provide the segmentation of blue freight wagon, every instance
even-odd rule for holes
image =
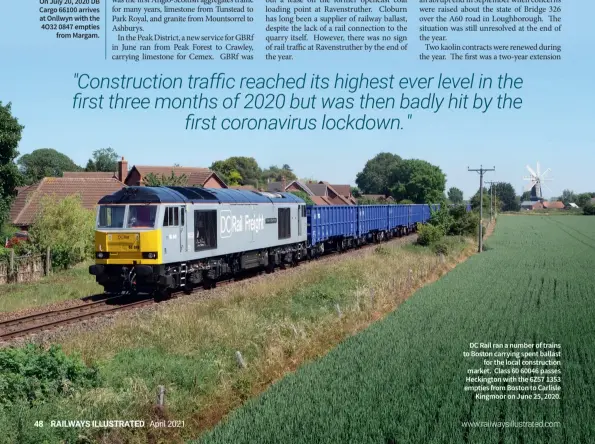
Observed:
[[[393,229],[402,227],[403,228],[409,226],[408,219],[408,205],[399,204],[397,205],[390,205],[388,210],[389,214],[389,229]]]
[[[420,204],[413,204],[409,207],[411,207],[410,220],[410,225],[414,226],[418,223],[422,223],[424,220],[424,207],[428,207],[426,205]]]
[[[364,238],[369,237],[372,233],[382,231],[388,231],[388,209],[389,205],[365,205],[359,206],[358,223],[358,231],[357,233],[359,238]]]
[[[338,237],[347,237],[354,238],[357,234],[357,207],[348,205],[326,206],[315,206],[307,205],[308,238],[311,245],[315,245]]]

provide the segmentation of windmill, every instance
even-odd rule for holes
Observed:
[[[530,176],[523,177],[524,180],[528,180],[529,182],[525,188],[525,191],[531,191],[530,198],[533,201],[538,201],[543,199],[542,192],[542,185],[547,188],[551,191],[544,182],[554,180],[545,176],[552,170],[549,168],[541,174],[540,170],[540,166],[538,161],[537,163],[537,167],[535,172],[529,165],[526,165],[527,170],[530,172]]]

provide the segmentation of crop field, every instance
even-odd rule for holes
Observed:
[[[475,255],[433,284],[421,289],[387,317],[346,340],[323,358],[304,366],[234,412],[223,423],[196,441],[202,444],[222,443],[424,443],[428,444],[461,443],[526,444],[595,443],[595,219],[583,216],[567,217],[503,216],[482,255]],[[559,367],[545,367],[533,360],[529,361],[530,373],[518,375],[528,380],[544,369],[558,368],[560,382],[551,384],[554,397],[537,399],[477,399],[476,392],[467,391],[469,370],[479,368],[499,369],[515,373],[514,359],[499,366],[490,366],[481,359],[466,357],[472,343],[512,345],[527,344],[536,350],[540,343],[559,344]],[[545,386],[545,376],[537,376],[539,382],[528,385]],[[519,397],[506,389],[511,398]]]

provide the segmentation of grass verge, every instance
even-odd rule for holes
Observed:
[[[416,246],[394,247],[384,244],[360,256],[346,257],[336,261],[304,264],[288,273],[269,279],[255,280],[217,290],[222,294],[213,300],[182,301],[157,311],[120,319],[117,324],[97,334],[92,332],[82,334],[62,344],[68,353],[77,353],[89,364],[96,364],[103,379],[100,387],[27,410],[25,419],[48,420],[59,418],[78,419],[144,419],[148,421],[162,418],[185,421],[183,428],[152,429],[147,421],[145,429],[115,429],[96,432],[94,437],[104,442],[157,443],[181,442],[208,430],[229,412],[305,362],[321,356],[347,337],[361,330],[391,311],[424,283],[436,279],[474,251],[474,246],[465,239],[450,239],[450,254],[442,259],[428,249]],[[166,387],[166,409],[155,410],[156,389],[160,384]],[[56,439],[66,439],[81,432],[65,429],[52,429]],[[234,359],[239,350],[247,363],[247,368],[241,370]],[[20,442],[38,442],[39,435],[19,436]]]
[[[67,300],[75,299],[99,293],[103,290],[95,281],[95,277],[90,275],[88,271],[89,263],[82,263],[68,270],[56,272],[35,282],[0,285],[0,312],[11,312],[50,304]]]

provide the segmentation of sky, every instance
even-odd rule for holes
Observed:
[[[539,160],[542,170],[551,168],[550,190],[544,189],[545,197],[558,196],[567,188],[576,192],[595,191],[591,173],[595,158],[593,126],[592,33],[593,2],[579,0],[562,4],[562,33],[446,33],[451,43],[533,44],[538,43],[562,45],[562,61],[420,61],[418,55],[423,46],[418,37],[418,2],[408,2],[408,52],[324,52],[298,54],[295,61],[264,61],[264,4],[256,6],[257,20],[240,28],[234,25],[202,25],[204,32],[256,33],[254,61],[166,61],[122,62],[105,59],[105,46],[114,42],[110,32],[106,39],[79,41],[53,39],[53,32],[40,30],[38,1],[3,2],[3,24],[0,28],[0,47],[3,67],[0,71],[0,99],[2,103],[12,102],[13,113],[25,127],[19,150],[23,155],[39,148],[53,148],[69,156],[78,164],[84,166],[94,149],[112,147],[131,164],[209,167],[213,161],[233,156],[253,156],[261,166],[289,164],[299,177],[310,177],[338,184],[355,184],[355,177],[369,159],[381,152],[392,152],[404,158],[419,158],[439,166],[447,177],[447,187],[455,186],[463,190],[467,199],[479,188],[479,176],[466,168],[495,167],[496,171],[485,174],[485,180],[510,182],[520,195],[523,190],[527,164],[533,167]],[[523,104],[520,110],[490,110],[484,114],[471,110],[414,111],[384,110],[371,115],[402,118],[403,129],[390,131],[186,131],[185,126],[186,110],[124,110],[73,110],[73,96],[77,91],[76,72],[100,77],[130,75],[208,76],[218,72],[231,76],[261,76],[317,74],[334,78],[336,73],[353,75],[409,77],[446,75],[455,77],[473,74],[496,77],[502,74],[523,78],[523,89],[508,93],[522,97]],[[400,96],[401,91],[369,91],[375,94]],[[320,117],[325,111],[310,110],[300,115]],[[184,33],[201,34],[203,30],[188,32],[188,25],[181,25]],[[281,117],[292,113],[290,109],[272,113]],[[176,25],[166,25],[169,33],[176,33]],[[422,97],[437,90],[417,92]],[[348,112],[330,111],[337,116]]]

